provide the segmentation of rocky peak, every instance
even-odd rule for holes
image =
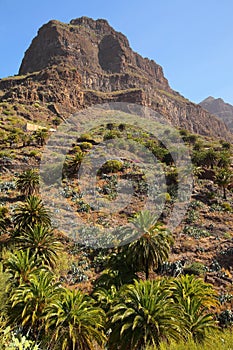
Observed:
[[[40,70],[52,65],[64,63],[77,68],[83,78],[83,82],[84,88],[93,89],[101,89],[103,91],[113,91],[119,88],[113,84],[108,83],[111,75],[117,74],[117,78],[129,75],[134,78],[140,76],[145,79],[149,79],[162,88],[170,89],[167,80],[163,74],[162,68],[152,60],[146,58],[142,58],[139,54],[133,52],[126,37],[112,28],[105,19],[94,20],[86,17],[82,17],[71,21],[68,25],[57,21],[51,21],[46,24],[38,31],[38,35],[34,38],[29,48],[26,52],[18,74],[25,74]],[[136,87],[134,83],[132,87]]]
[[[82,26],[88,28],[97,32],[101,34],[114,33],[116,33],[121,36],[128,42],[126,37],[122,34],[121,33],[117,33],[109,24],[107,20],[103,19],[99,19],[95,20],[91,18],[84,16],[83,17],[75,19],[72,19],[70,22],[71,25],[78,26]]]
[[[231,104],[227,103],[221,98],[214,98],[210,96],[202,101],[199,105],[211,113],[215,115],[224,121],[230,130],[233,132],[233,107]]]
[[[201,102],[202,103],[207,103],[211,102],[215,100],[215,98],[211,96],[208,97]]]

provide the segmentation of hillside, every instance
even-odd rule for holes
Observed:
[[[75,349],[104,350],[206,349],[214,346],[219,349],[232,345],[233,305],[233,166],[232,135],[223,122],[212,114],[173,91],[158,64],[132,51],[125,36],[111,28],[107,21],[83,17],[66,24],[53,20],[41,27],[25,54],[17,76],[0,79],[0,349],[66,350]]]

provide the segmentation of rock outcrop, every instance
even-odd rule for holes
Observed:
[[[122,34],[117,32],[110,26],[106,20],[95,20],[84,17],[72,21],[68,25],[57,21],[51,21],[43,26],[39,31],[37,37],[34,38],[29,48],[26,52],[19,71],[19,75],[38,71],[53,65],[59,65],[64,62],[68,65],[72,67],[78,68],[82,78],[83,87],[87,89],[99,90],[108,92],[118,90],[122,90],[135,87],[136,84],[144,80],[144,85],[139,86],[143,88],[146,84],[147,79],[161,87],[159,88],[169,89],[168,81],[164,77],[162,68],[152,60],[144,59],[139,55],[131,50],[127,38]]]
[[[0,101],[6,101],[12,104],[20,103],[27,106],[28,119],[34,119],[39,117],[38,109],[33,109],[34,103],[39,103],[43,111],[43,117],[50,119],[57,115],[63,118],[79,109],[93,104],[111,101],[122,101],[136,103],[147,106],[161,113],[172,125],[205,135],[222,138],[229,138],[229,132],[224,123],[217,118],[171,89],[167,80],[164,76],[162,68],[152,60],[142,57],[130,48],[127,38],[122,34],[116,31],[103,19],[95,20],[85,17],[73,20],[68,24],[53,20],[42,26],[26,52],[21,65],[18,76],[0,80]]]

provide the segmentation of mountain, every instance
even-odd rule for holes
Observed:
[[[143,210],[151,200],[156,199],[152,210],[159,214],[158,222],[162,222],[161,233],[165,232],[168,223],[180,218],[182,222],[171,232],[175,240],[167,262],[160,264],[160,274],[173,277],[182,274],[196,275],[215,286],[223,305],[215,311],[223,311],[221,318],[216,315],[215,320],[222,320],[221,327],[228,324],[232,300],[226,292],[232,293],[233,263],[232,230],[233,224],[232,146],[222,139],[230,139],[230,134],[224,122],[200,106],[191,102],[172,89],[158,64],[132,51],[125,36],[117,32],[104,20],[94,20],[83,17],[66,24],[56,21],[51,21],[42,27],[26,52],[17,76],[0,79],[0,250],[4,248],[1,258],[3,266],[11,255],[4,247],[15,248],[16,213],[22,210],[27,200],[24,190],[36,183],[34,171],[38,169],[50,188],[47,194],[47,204],[51,210],[56,239],[63,243],[64,251],[59,248],[55,279],[61,281],[62,287],[81,290],[92,294],[96,279],[105,275],[106,262],[112,261],[119,274],[110,276],[109,283],[123,282],[120,266],[122,254],[113,259],[104,248],[111,240],[111,228],[117,228],[113,243],[116,247],[119,232],[127,235],[121,239],[128,239],[128,230],[124,230],[124,226]],[[143,130],[120,123],[110,123],[103,124],[78,138],[75,132],[77,124],[72,129],[69,124],[70,136],[56,131],[56,126],[72,113],[94,104],[112,101],[126,101],[150,107],[164,115],[173,125],[191,132],[182,130],[181,135],[190,152],[194,166],[186,166],[184,147],[177,153],[176,137],[170,149]],[[140,280],[145,277],[141,262],[134,270]],[[99,234],[96,249],[84,248],[88,240],[93,247],[96,230]],[[37,338],[44,350],[54,345],[45,340]],[[116,137],[120,155],[112,151],[115,144],[109,140]],[[122,139],[127,141],[126,154],[121,152]],[[47,158],[44,149],[47,139],[51,157]],[[154,268],[149,278],[158,280],[158,273]],[[84,224],[80,231],[75,219],[76,215]],[[150,217],[146,215],[140,219],[143,227]],[[8,283],[8,277],[0,272],[1,281]],[[147,154],[152,155],[158,165],[154,166]],[[57,176],[61,175],[61,164],[63,157],[62,182]],[[45,195],[45,186],[40,186],[40,193]],[[175,161],[183,153],[182,163]],[[169,129],[164,129],[164,136],[169,135]],[[108,154],[114,156],[105,162]],[[71,227],[72,236],[66,234]],[[34,340],[37,335],[29,332]],[[197,133],[211,137],[192,135]],[[143,149],[135,147],[135,141]],[[188,209],[184,216],[184,205]],[[30,168],[33,172],[23,173]],[[147,169],[147,158],[150,163]],[[19,324],[13,323],[12,328]],[[193,176],[189,173],[193,169]]]
[[[216,99],[210,96],[201,102],[200,105],[202,107],[211,113],[222,119],[231,131],[232,133],[233,131],[233,107],[231,104],[227,103],[222,99],[220,98],[216,98]]]
[[[162,67],[153,61],[142,57],[131,49],[127,38],[122,34],[116,31],[103,19],[95,20],[85,17],[72,20],[67,24],[53,20],[42,26],[24,56],[18,75],[0,80],[0,101],[14,109],[18,116],[31,120],[56,124],[58,118],[63,119],[80,109],[90,105],[111,101],[117,101],[137,103],[151,108],[159,112],[174,126],[186,129],[194,133],[226,139],[231,137],[224,123],[198,105],[191,102],[172,89],[164,76]]]

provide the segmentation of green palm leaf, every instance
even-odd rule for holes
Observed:
[[[40,198],[36,196],[29,196],[24,203],[20,204],[15,208],[13,217],[13,221],[17,230],[27,229],[29,227],[33,227],[33,226],[41,224],[49,226],[51,225],[50,213],[45,207]]]
[[[104,330],[105,314],[101,308],[95,306],[95,301],[85,294],[78,290],[76,291],[64,290],[64,292],[60,295],[58,299],[49,305],[46,310],[46,329],[52,329],[54,333],[50,344],[60,344],[61,348],[65,350],[71,349],[90,350],[95,349],[95,342],[99,344],[103,344],[105,337],[103,331]]]

